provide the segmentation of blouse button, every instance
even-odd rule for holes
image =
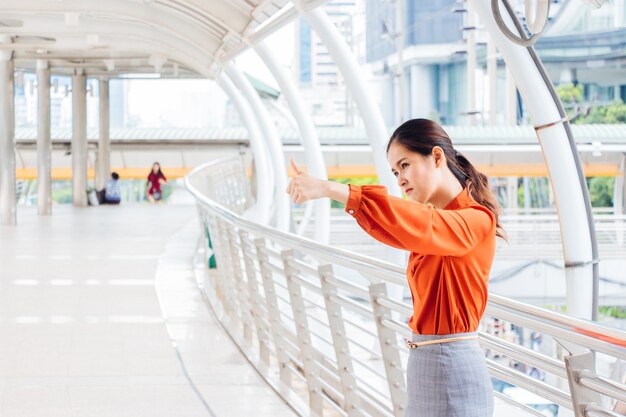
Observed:
[[[354,214],[354,210],[353,209],[349,209],[351,210],[348,210],[349,214]]]

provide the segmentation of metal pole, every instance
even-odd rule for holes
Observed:
[[[88,155],[86,121],[86,79],[81,70],[76,70],[72,78],[72,102],[73,106],[72,121],[73,125],[72,148],[72,195],[73,205],[77,207],[82,207],[87,206],[87,161]]]
[[[290,212],[291,207],[289,197],[286,192],[287,184],[287,173],[281,140],[272,121],[270,114],[264,106],[259,96],[250,83],[236,66],[231,63],[226,68],[228,74],[241,91],[252,108],[266,139],[266,144],[274,170],[275,177],[274,198],[277,207],[276,214],[276,226],[279,230],[288,231],[289,229],[291,213]],[[261,181],[262,177],[257,179]]]
[[[310,174],[318,178],[327,179],[327,174],[319,139],[315,130],[315,126],[294,83],[280,66],[273,54],[265,42],[261,42],[253,48],[264,62],[278,83],[296,120],[305,152],[306,161]],[[315,238],[319,243],[328,244],[329,240],[330,218],[330,201],[326,199],[319,199],[314,202],[316,221]]]
[[[0,224],[5,225],[15,225],[17,221],[16,216],[16,164],[14,134],[14,90],[13,86],[14,74],[14,64],[12,60],[12,51],[0,51]],[[10,38],[4,37],[0,42],[5,43],[11,43]]]
[[[109,85],[109,79],[105,77],[99,79],[99,139],[96,163],[96,180],[95,185],[97,190],[101,190],[105,187],[105,183],[111,174],[110,151],[110,132]]]
[[[51,215],[51,153],[50,115],[51,111],[50,104],[50,72],[47,60],[37,60],[38,111],[37,163],[37,178],[38,184],[37,195],[38,215]]]

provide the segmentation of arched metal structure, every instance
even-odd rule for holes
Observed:
[[[297,124],[305,151],[306,160],[310,174],[318,178],[327,179],[327,172],[321,148],[313,122],[306,109],[302,98],[293,82],[279,65],[271,50],[265,43],[261,42],[253,47],[272,73],[286,98]],[[317,242],[329,244],[330,211],[330,202],[326,199],[320,199],[308,204],[314,204],[315,214],[315,238]]]
[[[182,0],[153,2],[125,0],[66,0],[62,2],[0,0],[3,24],[0,33],[13,38],[13,43],[0,43],[0,49],[6,54],[10,51],[18,64],[33,69],[37,59],[47,59],[53,72],[72,73],[74,68],[81,68],[87,76],[106,74],[111,60],[122,60],[136,70],[161,66],[164,59],[173,63],[173,73],[188,72],[211,78],[216,76],[210,69],[215,62],[223,66],[248,46],[246,42],[253,44],[300,13],[306,17],[326,45],[343,74],[365,122],[374,150],[374,156],[381,183],[386,184],[394,195],[400,193],[386,165],[383,146],[387,134],[379,111],[368,97],[356,66],[348,57],[349,52],[338,39],[333,26],[323,12],[315,8],[321,1],[296,1],[294,6],[277,15],[278,10],[289,4],[287,0],[261,1],[248,0],[216,1]],[[593,276],[597,269],[597,254],[593,242],[593,226],[589,219],[587,190],[580,176],[574,147],[569,141],[566,123],[561,112],[531,51],[512,44],[498,30],[491,14],[489,0],[472,0],[472,10],[477,12],[496,42],[502,55],[514,74],[519,88],[532,115],[550,172],[553,184],[559,210],[567,271],[570,314],[589,318],[594,310],[588,295],[593,293]],[[15,205],[2,203],[1,215],[6,218]],[[6,155],[11,149],[4,147],[2,153]],[[278,152],[274,149],[274,159],[278,160]],[[282,165],[274,162],[276,170]],[[8,177],[3,174],[2,185]]]
[[[555,196],[560,222],[565,261],[568,313],[578,317],[591,319],[595,311],[594,300],[594,275],[597,275],[597,249],[595,245],[595,232],[587,189],[575,143],[571,139],[568,122],[558,98],[551,94],[551,83],[536,56],[532,47],[526,48],[513,43],[501,33],[492,14],[489,2],[484,0],[470,0],[473,9],[479,14],[481,23],[485,25],[497,45],[500,52],[515,78],[517,86],[531,114],[548,169]],[[503,18],[510,28],[520,34],[519,28],[515,27],[509,13],[503,13]]]

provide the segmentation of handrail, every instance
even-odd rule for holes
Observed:
[[[404,321],[412,311],[411,306],[386,294],[386,284],[406,285],[404,267],[335,247],[323,245],[306,238],[261,225],[234,212],[204,195],[194,185],[193,177],[207,173],[223,179],[219,169],[241,161],[225,159],[202,165],[185,177],[185,185],[197,201],[201,219],[211,238],[217,259],[217,270],[209,273],[205,266],[200,273],[209,274],[214,308],[224,312],[229,330],[235,339],[241,338],[240,346],[250,346],[249,357],[259,362],[257,368],[266,371],[272,363],[278,363],[279,381],[276,390],[291,393],[285,397],[290,401],[298,397],[297,388],[290,388],[294,371],[307,385],[308,406],[313,413],[322,414],[325,402],[351,416],[359,406],[375,417],[403,415],[406,395],[404,384],[404,365],[408,352],[399,341],[411,333]],[[488,369],[493,376],[550,399],[561,406],[579,411],[577,399],[603,395],[617,401],[626,398],[623,383],[596,373],[595,364],[598,359],[588,349],[601,353],[612,360],[626,360],[626,332],[491,294],[480,332],[481,346],[491,352]],[[552,353],[540,352],[489,333],[489,317],[497,318],[503,323],[515,323],[526,331],[544,335],[548,346],[555,340]],[[543,382],[510,367],[497,357],[506,357],[546,373],[549,380]],[[589,402],[588,412],[611,415],[609,410]],[[583,352],[560,357],[560,345]],[[506,400],[528,411],[528,406],[508,396]],[[355,352],[383,359],[373,362]],[[256,345],[250,343],[254,334],[258,340]],[[273,384],[271,374],[266,373],[267,381]],[[224,196],[225,201],[232,201],[232,197]],[[231,173],[244,171],[231,168]],[[226,187],[221,192],[233,192]]]

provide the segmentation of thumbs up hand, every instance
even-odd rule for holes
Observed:
[[[311,200],[327,197],[327,185],[328,181],[314,178],[303,172],[292,157],[291,162],[291,166],[295,174],[288,186],[286,191],[290,196],[294,203],[299,204]]]

